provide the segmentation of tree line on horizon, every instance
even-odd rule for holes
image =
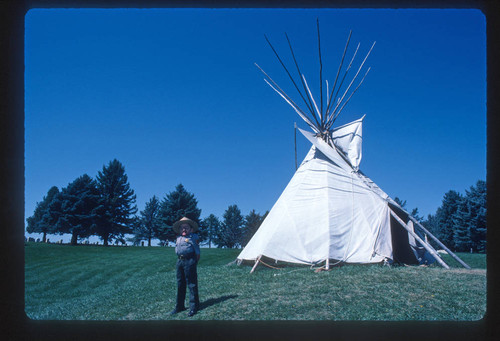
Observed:
[[[486,253],[487,244],[486,240],[487,230],[487,189],[486,182],[482,180],[478,180],[475,186],[472,186],[462,194],[453,190],[448,191],[444,196],[442,200],[442,205],[436,210],[435,214],[429,214],[423,224],[428,230],[450,249],[459,252],[467,252]]]
[[[113,241],[125,243],[125,234],[133,235],[126,240],[138,246],[145,240],[150,247],[152,239],[158,239],[163,247],[175,242],[176,235],[172,228],[173,224],[184,216],[196,221],[199,225],[198,235],[201,241],[218,247],[233,248],[244,247],[256,232],[267,215],[268,211],[262,215],[253,210],[244,217],[237,205],[231,205],[225,210],[222,219],[212,214],[202,219],[197,200],[194,195],[186,190],[183,185],[179,184],[161,200],[155,195],[145,204],[145,208],[137,214],[136,196],[130,186],[124,167],[118,160],[114,159],[97,174],[96,179],[84,174],[60,190],[55,186],[51,187],[42,201],[37,203],[33,215],[27,219],[27,233],[42,233],[44,243],[48,234],[72,234],[71,245],[77,245],[78,241],[94,235],[99,237],[106,246]],[[408,212],[415,218],[445,245],[456,252],[486,252],[486,182],[480,179],[476,184],[465,191],[465,196],[453,190],[447,192],[435,214],[429,214],[426,219],[420,216],[417,207]],[[396,197],[395,201],[405,209],[406,202]],[[437,246],[431,239],[431,244]]]
[[[170,242],[175,244],[176,234],[172,228],[173,224],[184,216],[196,221],[199,225],[198,234],[202,242],[207,242],[209,247],[213,245],[220,247],[233,248],[245,246],[261,224],[268,212],[262,215],[253,210],[244,217],[237,205],[230,205],[220,219],[212,213],[201,220],[201,210],[194,195],[186,190],[183,185],[179,184],[161,200],[155,194],[145,205],[145,209],[137,214],[136,196],[130,186],[124,167],[118,160],[114,159],[99,172],[94,180],[87,173],[79,177],[60,190],[55,186],[51,187],[42,201],[37,202],[33,215],[27,218],[27,233],[39,233],[43,235],[42,242],[46,241],[47,234],[71,234],[71,245],[77,245],[78,241],[93,236],[98,236],[106,247],[114,241],[124,243],[126,234],[133,235],[126,240],[138,246],[145,240],[150,247],[152,239],[158,239],[161,246],[168,246]]]

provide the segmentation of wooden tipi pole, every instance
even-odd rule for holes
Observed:
[[[294,138],[295,154],[295,161],[296,171],[298,167],[297,158],[297,146],[296,137],[297,125],[295,121],[294,123]]]
[[[352,30],[350,30],[349,34],[344,51],[342,57],[339,67],[329,98],[327,105],[327,106],[324,117],[325,116],[327,116],[327,112],[328,113],[334,98],[333,95],[334,90],[335,90],[338,78],[339,75],[343,64],[346,53],[349,43],[352,34]]]
[[[410,216],[410,219],[429,236],[441,247],[452,257],[467,269],[471,269],[471,267],[469,266],[464,262],[450,250],[433,235],[415,219],[414,218]]]

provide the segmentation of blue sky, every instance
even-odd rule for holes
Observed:
[[[483,14],[476,10],[388,10],[172,9],[33,9],[26,14],[25,23],[25,218],[31,216],[36,205],[53,185],[63,188],[84,172],[93,177],[114,157],[124,165],[140,211],[153,195],[162,198],[180,183],[196,196],[204,218],[212,213],[220,217],[229,205],[236,204],[245,215],[253,209],[262,214],[271,208],[295,172],[293,124],[306,129],[306,124],[266,83],[254,63],[259,64],[292,98],[298,98],[289,80],[265,40],[266,34],[290,68],[292,64],[284,33],[289,35],[302,70],[316,97],[319,93],[319,67],[317,53],[316,17],[320,20],[324,78],[333,83],[349,31],[353,31],[349,52],[360,42],[360,56],[364,57],[374,40],[376,44],[366,63],[372,69],[337,121],[338,126],[364,116],[362,171],[391,196],[406,199],[408,208],[418,207],[421,214],[434,213],[448,189],[463,192],[480,179],[486,180],[486,23]],[[299,163],[310,148],[310,143],[298,133],[297,138]]]

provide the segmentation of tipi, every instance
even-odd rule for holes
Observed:
[[[295,59],[288,35],[287,39],[304,91],[304,96],[266,36],[266,39],[302,97],[309,111],[309,116],[261,69],[266,78],[266,82],[288,102],[314,132],[299,131],[313,144],[309,152],[258,230],[236,259],[240,262],[247,261],[255,262],[252,272],[259,263],[266,264],[265,260],[314,265],[324,264],[326,270],[335,263],[359,263],[398,262],[408,264],[430,263],[436,260],[444,267],[448,266],[422,235],[429,236],[465,267],[470,268],[441,243],[374,183],[360,171],[362,136],[362,118],[332,130],[333,123],[362,82],[364,77],[346,99],[346,96],[372,50],[374,43],[341,97],[337,95],[359,49],[359,44],[337,88],[337,83],[352,32],[350,32],[333,87],[324,106],[321,95],[320,111]],[[318,24],[318,38],[320,65],[321,55]]]

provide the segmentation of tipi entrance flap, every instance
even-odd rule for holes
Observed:
[[[392,244],[386,240],[380,239],[390,237],[390,223],[387,219],[387,204],[364,184],[361,179],[351,172],[348,181],[339,181],[343,177],[336,176],[334,186],[330,187],[330,199],[332,203],[332,207],[336,207],[337,217],[331,221],[331,255],[337,254],[333,258],[352,263],[360,263],[379,262],[392,255]]]
[[[389,205],[385,205],[383,210],[380,213],[380,225],[378,228],[377,234],[374,241],[373,252],[373,258],[377,255],[384,259],[393,259],[393,250],[391,241],[392,239],[391,235],[390,220],[390,210],[388,206]]]

